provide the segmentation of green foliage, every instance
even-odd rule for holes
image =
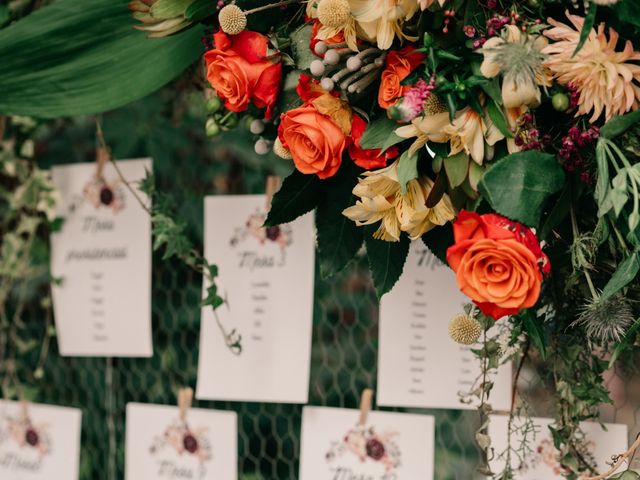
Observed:
[[[633,0],[621,0],[612,7],[616,10],[619,19],[625,22],[627,22],[637,27],[640,27],[640,5],[637,1]]]
[[[409,181],[417,178],[418,176],[417,164],[418,160],[418,153],[410,154],[407,149],[400,157],[397,169],[398,182],[399,182],[401,190],[403,194],[407,194],[407,185]]]
[[[496,212],[532,227],[538,226],[544,205],[548,197],[563,188],[565,176],[563,171],[553,155],[532,151],[527,151],[510,155],[496,162],[484,175],[479,183],[479,192],[489,203]]]
[[[449,185],[452,189],[461,185],[466,180],[469,171],[470,157],[463,151],[462,151],[454,155],[444,158],[444,167],[449,183]]]
[[[620,264],[615,272],[606,285],[601,295],[601,300],[607,300],[619,292],[631,282],[636,279],[640,270],[640,255],[638,252],[634,252]]]
[[[314,209],[318,204],[321,188],[322,181],[315,175],[306,175],[295,170],[286,178],[285,178],[281,187],[273,196],[271,207],[265,222],[265,226],[273,226],[290,222],[302,215]]]
[[[610,140],[615,138],[622,134],[630,128],[640,122],[640,109],[621,116],[615,116],[604,125],[600,130],[600,136]]]
[[[308,70],[311,62],[317,58],[309,47],[310,43],[311,31],[312,28],[310,24],[305,24],[290,35],[293,55],[297,70]]]
[[[373,226],[369,226],[365,228],[365,242],[368,260],[376,292],[379,298],[391,290],[401,276],[409,250],[410,242],[407,236],[402,235],[399,242],[390,242],[376,239],[372,236],[377,227]]]
[[[326,181],[326,189],[318,204],[316,215],[317,241],[317,251],[321,274],[323,278],[328,278],[340,272],[354,257],[361,247],[363,242],[363,229],[342,214],[343,210],[353,204],[354,198],[352,191],[357,182],[357,176],[359,169],[352,161],[344,162],[338,173],[332,178]]]
[[[144,33],[133,29],[134,23],[125,0],[96,0],[89,3],[72,0],[59,0],[0,31],[0,58],[4,59],[0,73],[0,112],[49,118],[97,113],[113,109],[148,95],[179,75],[203,53],[199,40],[202,32],[198,27],[170,37],[159,39],[147,39]]]
[[[449,246],[453,245],[454,241],[453,230],[451,222],[434,228],[424,234],[421,238],[423,242],[436,257],[445,264],[448,264],[446,257],[446,252]]]
[[[589,11],[586,17],[585,17],[578,44],[574,52],[574,56],[581,50],[585,43],[595,23],[597,10],[597,4],[590,0],[589,7]]]
[[[372,121],[367,127],[360,141],[360,146],[365,149],[373,149],[378,148],[385,152],[390,147],[405,140],[394,133],[398,126],[396,123],[385,116],[382,116]]]

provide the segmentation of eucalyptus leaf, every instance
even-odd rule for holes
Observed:
[[[397,174],[402,193],[406,195],[408,182],[418,177],[417,163],[418,157],[418,153],[410,154],[408,150],[401,155],[397,168]]]
[[[360,143],[361,148],[366,149],[381,149],[384,151],[394,145],[403,141],[405,139],[395,134],[395,130],[399,127],[396,123],[385,116],[382,116],[368,124],[361,138]]]
[[[444,159],[444,165],[448,180],[451,188],[454,188],[460,185],[464,182],[468,175],[470,158],[464,151],[462,151],[454,155],[448,157]]]
[[[406,235],[402,235],[399,242],[389,242],[373,238],[373,233],[377,228],[374,226],[365,227],[365,242],[368,260],[376,292],[379,299],[391,290],[401,276],[409,250],[410,242]]]
[[[604,288],[601,295],[601,300],[603,301],[608,299],[619,292],[635,279],[640,271],[640,255],[638,252],[634,252],[620,264],[615,272]]]
[[[0,56],[3,60],[0,72],[0,113],[50,118],[99,113],[119,107],[150,94],[179,75],[202,54],[201,27],[195,27],[175,35],[158,39],[147,39],[144,33],[132,28],[135,24],[125,0],[95,0],[89,3],[75,0],[58,0],[0,31]]]
[[[548,197],[562,188],[564,184],[565,176],[563,169],[558,163],[554,155],[533,151],[526,151],[507,156],[495,163],[484,175],[478,185],[479,192],[489,203],[496,212],[532,227],[538,227],[543,207]]]

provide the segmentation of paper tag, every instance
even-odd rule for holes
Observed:
[[[198,409],[188,409],[184,423],[180,418],[180,413],[177,407],[147,404],[128,403],[127,407],[126,430],[126,480],[156,479],[169,480],[187,479],[192,480],[237,480],[237,416],[235,412]]]
[[[25,413],[20,402],[0,401],[0,478],[7,480],[78,480],[79,474],[80,439],[81,431],[81,411],[77,409],[37,404],[28,404]]]
[[[216,311],[226,331],[236,330],[242,337],[242,354],[235,355],[227,348],[210,307],[203,307],[196,397],[204,399],[289,403],[306,403],[308,395],[312,326],[315,238],[313,216],[309,213],[290,224],[262,229],[265,217],[265,195],[251,195],[247,196],[218,196],[205,198],[205,255],[208,261],[219,266],[218,293],[228,301]]]
[[[460,393],[469,393],[481,372],[481,365],[470,350],[479,346],[464,346],[457,344],[449,337],[448,328],[450,321],[455,315],[463,312],[463,305],[469,302],[468,298],[459,291],[453,272],[433,255],[420,240],[412,243],[402,276],[391,292],[382,298],[380,306],[378,388],[378,404],[388,406],[454,409],[474,409],[475,405],[460,402]],[[494,386],[491,392],[490,402],[496,411],[510,408],[511,382],[511,365],[501,366],[497,375],[493,376]]]
[[[563,479],[563,468],[558,461],[557,454],[548,426],[552,423],[551,419],[532,417],[529,427],[523,418],[515,418],[512,427],[512,435],[511,442],[512,448],[518,449],[523,443],[524,432],[528,432],[526,436],[527,454],[524,458],[516,454],[512,454],[511,464],[515,474],[519,480],[540,480]],[[597,467],[599,473],[606,472],[609,468],[606,462],[611,460],[612,455],[623,453],[628,447],[628,434],[626,425],[616,424],[605,424],[606,430],[598,423],[590,422],[583,422],[581,426],[586,438],[586,446],[588,450],[581,453],[586,460]],[[505,465],[508,434],[508,417],[503,415],[490,415],[489,433],[494,451],[493,459],[490,463],[492,471],[497,474],[503,471]],[[582,478],[589,476],[585,474]]]
[[[366,426],[358,426],[359,410],[318,407],[305,407],[303,411],[300,468],[299,480],[429,480],[434,478],[434,444],[435,422],[432,416],[374,411],[368,414]]]
[[[151,323],[151,226],[149,216],[123,184],[113,166],[108,162],[103,169],[103,182],[95,178],[96,164],[76,164],[52,167],[52,178],[62,197],[61,207],[57,214],[65,219],[61,231],[51,235],[51,273],[62,280],[61,285],[53,285],[54,310],[60,353],[64,356],[152,356]],[[145,177],[145,170],[151,170],[152,160],[131,160],[117,162],[126,179],[134,186]],[[146,197],[140,192],[140,196],[146,201]]]

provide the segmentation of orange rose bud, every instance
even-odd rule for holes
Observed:
[[[207,79],[228,110],[239,112],[246,110],[251,102],[259,108],[266,108],[265,117],[270,118],[277,99],[280,87],[282,71],[281,63],[273,61],[268,55],[268,38],[260,33],[246,30],[237,35],[229,36],[222,32],[214,34],[215,48],[204,54],[207,72]]]
[[[542,252],[539,242],[530,229],[518,223],[496,214],[480,215],[476,213],[462,210],[453,225],[455,242],[447,251],[447,261],[456,274],[458,285],[461,291],[471,298],[484,314],[490,316],[496,320],[504,316],[518,313],[520,309],[533,307],[538,300],[544,273],[548,273],[550,266],[547,256]]]
[[[381,82],[378,95],[378,103],[382,108],[387,109],[394,105],[399,98],[401,98],[410,87],[401,85],[401,82],[410,75],[412,71],[418,67],[426,58],[424,54],[416,51],[415,47],[408,46],[398,51],[390,51],[387,55],[385,68],[381,76]]]
[[[284,147],[290,151],[296,168],[303,174],[316,174],[319,178],[324,179],[331,177],[338,171],[342,161],[342,156],[348,142],[348,138],[342,130],[329,116],[319,113],[314,104],[306,104],[282,114],[279,129],[279,137]]]

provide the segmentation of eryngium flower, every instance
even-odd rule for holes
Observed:
[[[635,320],[631,306],[627,299],[620,297],[615,297],[604,300],[600,299],[596,299],[584,306],[578,318],[573,325],[579,325],[584,327],[586,335],[593,341],[604,343],[611,341],[618,342]]]

